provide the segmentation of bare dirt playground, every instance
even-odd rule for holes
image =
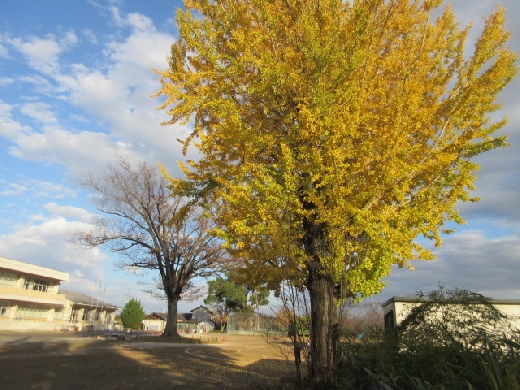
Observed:
[[[53,333],[43,334],[21,333],[0,333],[0,388],[8,390],[100,389],[151,389],[155,390],[168,389],[293,389],[294,366],[287,338],[277,340],[272,337],[211,334],[207,337],[202,337],[203,344],[187,341],[182,343],[145,341],[114,341],[98,335]]]

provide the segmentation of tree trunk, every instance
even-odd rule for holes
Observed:
[[[179,299],[178,297],[168,297],[168,313],[167,320],[163,335],[166,336],[178,336],[177,327],[177,307]]]
[[[311,356],[310,375],[319,389],[334,388],[334,356],[337,325],[337,300],[335,292],[335,284],[331,274],[321,265],[320,253],[327,251],[326,224],[317,222],[313,215],[316,208],[315,204],[307,200],[302,192],[301,199],[304,210],[312,212],[311,217],[304,217],[302,226],[304,231],[303,244],[306,252],[309,257],[307,287],[309,291],[311,304]]]
[[[311,305],[311,339],[312,373],[314,377],[313,381],[321,388],[333,388],[334,384],[334,353],[336,340],[335,333],[337,326],[337,312],[336,303],[337,299],[335,295],[334,283],[329,275],[324,274],[317,269],[309,269],[308,287],[310,295]]]

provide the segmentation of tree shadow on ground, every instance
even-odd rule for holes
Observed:
[[[3,351],[0,362],[2,369],[0,388],[45,390],[50,389],[139,389],[272,389],[289,388],[281,384],[286,378],[291,376],[291,363],[280,359],[259,359],[254,350],[249,353],[239,349],[226,350],[212,345],[149,345],[150,343],[101,342],[85,343],[50,342],[24,343],[14,348],[8,347]]]

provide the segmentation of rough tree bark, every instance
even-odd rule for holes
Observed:
[[[166,336],[174,336],[178,335],[177,318],[179,297],[168,298],[168,311],[167,322],[163,334]]]
[[[335,289],[335,285],[330,277],[316,269],[309,270],[308,287],[311,303],[311,339],[312,361],[313,373],[315,377],[315,382],[320,384],[322,388],[332,387],[334,383],[334,343],[336,342],[333,330],[337,324],[337,313]]]
[[[307,280],[307,288],[309,292],[311,304],[311,340],[312,374],[315,382],[323,388],[334,387],[334,343],[333,330],[337,325],[337,299],[335,291],[335,283],[330,271],[323,266],[320,255],[330,250],[326,237],[327,228],[326,224],[316,222],[311,216],[303,219],[303,227],[305,234],[303,240],[303,244],[309,259],[307,266],[308,275]],[[311,212],[317,208],[312,202],[306,201],[304,195],[300,196],[304,209]]]

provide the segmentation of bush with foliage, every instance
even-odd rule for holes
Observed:
[[[141,324],[143,319],[145,315],[144,310],[139,300],[131,299],[125,305],[121,313],[121,320],[126,328],[130,328],[136,330],[141,329]]]
[[[441,288],[424,296],[421,304],[411,307],[407,316],[400,324],[394,334],[381,334],[380,341],[364,343],[351,343],[343,346],[343,359],[340,359],[342,366],[338,368],[338,376],[342,388],[399,389],[520,389],[520,332],[513,328],[506,315],[496,309],[488,299],[479,294],[460,289],[446,290]]]

